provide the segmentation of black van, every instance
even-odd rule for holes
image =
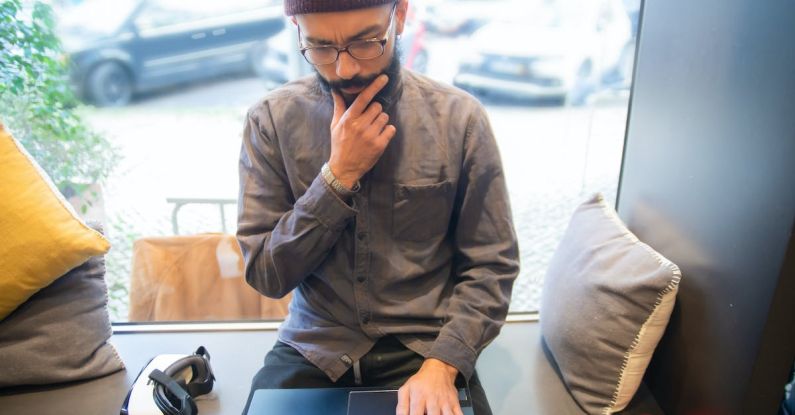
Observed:
[[[229,73],[248,71],[258,72],[256,66],[264,52],[265,40],[285,27],[281,0],[196,0],[188,2],[179,0],[88,0],[62,13],[58,31],[71,66],[71,78],[79,96],[99,106],[119,106],[127,104],[135,93]]]

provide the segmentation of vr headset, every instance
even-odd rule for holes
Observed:
[[[193,355],[159,355],[152,359],[139,374],[128,394],[120,411],[120,415],[197,415],[198,411],[194,399],[199,396],[207,394],[212,391],[215,378],[209,362],[210,356],[206,349],[201,345]]]

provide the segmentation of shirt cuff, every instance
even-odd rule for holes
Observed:
[[[432,345],[430,353],[425,358],[435,358],[453,366],[468,380],[472,375],[477,357],[476,353],[467,345],[458,339],[448,335],[440,334]]]
[[[301,207],[304,211],[313,216],[326,227],[334,231],[342,231],[346,226],[348,220],[358,214],[358,210],[355,209],[342,200],[326,182],[322,175],[318,174],[303,196],[296,202],[296,207]]]

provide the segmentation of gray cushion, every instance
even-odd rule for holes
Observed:
[[[585,411],[591,414],[604,414],[619,411],[628,404],[638,387],[653,352],[669,320],[681,275],[678,267],[635,237],[623,224],[601,195],[597,195],[577,208],[549,267],[542,294],[540,321],[543,338],[570,392]]]
[[[107,342],[112,333],[107,308],[107,289],[104,279],[105,269],[103,256],[96,256],[69,272],[35,294],[0,323],[0,387],[28,385],[43,385],[96,378],[123,369],[123,364],[112,345]]]

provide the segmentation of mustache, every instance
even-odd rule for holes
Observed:
[[[389,80],[386,86],[382,90],[377,93],[376,97],[385,96],[391,89],[400,72],[401,51],[395,44],[391,61],[382,71],[369,75],[364,76],[358,75],[350,79],[346,79],[328,80],[319,72],[317,68],[313,66],[313,69],[316,74],[321,89],[329,94],[333,90],[342,93],[341,88],[353,88],[366,87],[372,83],[380,74],[384,73],[389,76]]]
[[[329,87],[333,89],[338,91],[342,89],[365,87],[371,84],[380,74],[379,73],[368,76],[356,76],[350,79],[343,79],[331,81],[327,81]]]

